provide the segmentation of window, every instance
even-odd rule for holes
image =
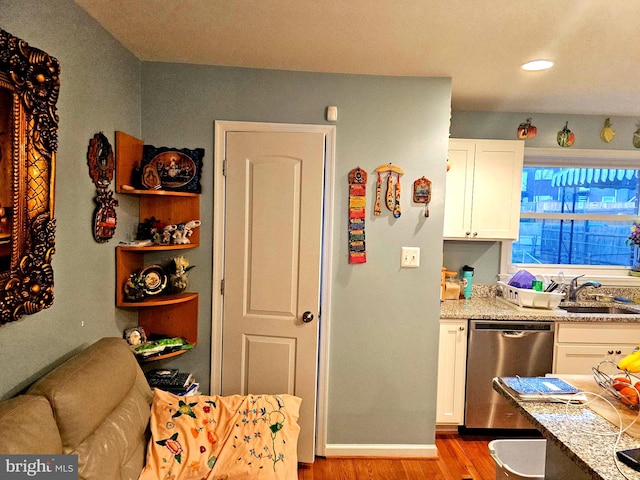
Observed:
[[[640,155],[632,151],[605,151],[575,150],[566,152],[555,149],[525,149],[525,161],[522,180],[520,225],[519,240],[503,247],[503,263],[533,270],[549,267],[553,270],[570,270],[572,266],[580,266],[580,272],[601,268],[618,269],[618,275],[625,275],[627,269],[639,263],[637,247],[625,244],[632,224],[640,215]]]

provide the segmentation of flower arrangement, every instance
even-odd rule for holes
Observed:
[[[637,220],[635,220],[630,228],[631,232],[625,243],[628,245],[631,245],[635,247],[640,247],[640,219]],[[640,263],[638,263],[629,271],[630,275],[636,276],[640,276]]]
[[[183,275],[191,269],[195,267],[194,265],[190,265],[189,261],[183,256],[173,257],[167,269],[170,274]]]
[[[188,279],[186,274],[190,269],[194,268],[184,256],[179,256],[172,259],[167,267],[167,271],[169,272],[169,282],[171,293],[181,293],[186,290],[188,283]]]
[[[630,228],[631,232],[626,242],[627,245],[631,244],[632,245],[636,245],[636,246],[640,245],[640,219],[636,220],[635,220]]]

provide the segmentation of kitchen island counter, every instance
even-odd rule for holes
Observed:
[[[619,472],[614,459],[614,447],[619,431],[617,427],[584,405],[567,405],[559,403],[520,402],[513,397],[494,380],[493,388],[510,402],[547,440],[546,479],[590,478],[600,480],[623,480],[626,478]],[[640,448],[640,440],[623,432],[615,450],[622,450],[630,448]],[[588,390],[599,391],[591,376],[560,376],[570,382],[578,385],[577,378],[582,382],[591,382],[595,388]],[[618,462],[621,469],[629,479],[640,479],[640,473]],[[632,421],[633,414],[622,421],[625,426]],[[567,465],[576,469],[573,473],[567,471]],[[588,399],[594,398],[589,394]]]
[[[446,300],[441,303],[440,318],[445,319],[475,319],[508,320],[545,321],[576,322],[640,323],[640,305],[623,304],[621,308],[637,311],[637,314],[599,314],[569,313],[562,309],[522,308],[499,297],[475,297],[467,300]],[[594,302],[571,302],[571,305],[594,305]]]

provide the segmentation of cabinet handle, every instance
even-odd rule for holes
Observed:
[[[459,329],[460,331],[464,331],[465,329],[465,327],[464,326],[460,326]]]
[[[473,237],[475,237],[479,234],[476,232],[475,232],[473,233]]]
[[[466,236],[470,236],[472,234],[470,233],[472,232],[469,231],[465,232],[465,234]]]
[[[622,353],[621,350],[617,350],[616,353],[616,354],[620,355]]]
[[[610,355],[614,353],[613,350],[609,350],[608,353]]]

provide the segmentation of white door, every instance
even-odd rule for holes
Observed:
[[[325,135],[321,133],[283,132],[228,132],[226,139],[224,293],[222,336],[222,394],[273,394],[288,393],[302,398],[298,460],[305,463],[313,463],[314,455],[319,318],[324,158],[325,154]]]

